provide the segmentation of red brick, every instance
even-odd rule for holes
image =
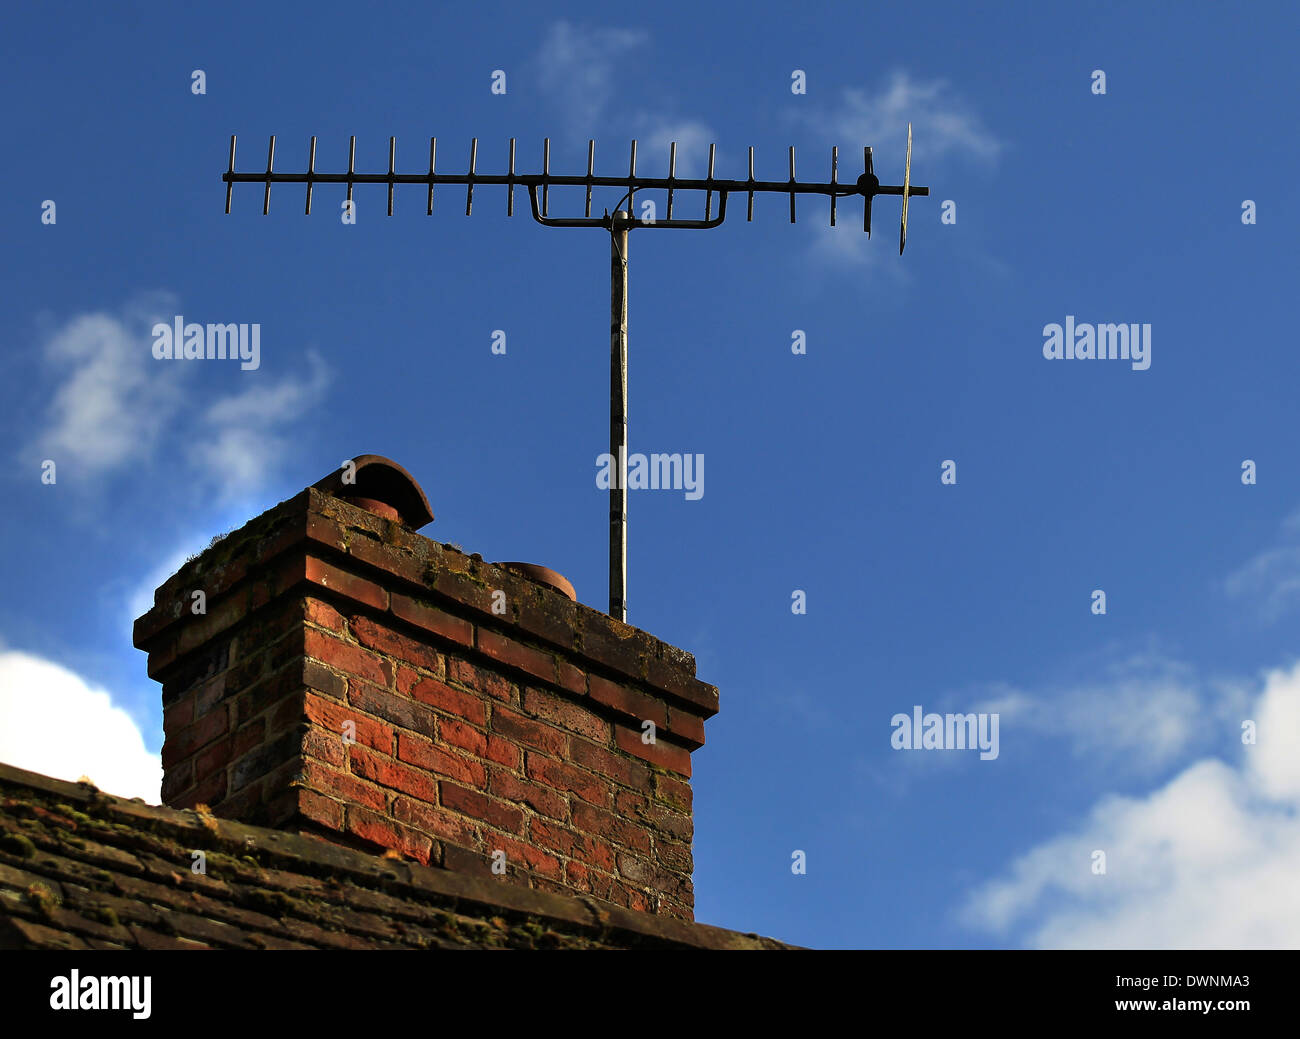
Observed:
[[[223,707],[209,713],[195,722],[176,733],[169,733],[161,753],[161,762],[165,770],[227,733],[228,711]]]
[[[307,581],[321,586],[336,594],[340,595],[382,611],[388,609],[388,592],[380,585],[345,571],[314,557],[307,557],[305,565]]]
[[[348,699],[352,707],[367,714],[375,716],[398,727],[430,737],[434,730],[435,715],[429,708],[395,692],[354,681]]]
[[[657,640],[633,627],[605,615],[588,610],[582,612],[581,652],[585,658],[603,663],[616,672],[627,675],[643,674],[645,661],[657,652]]]
[[[648,860],[627,852],[619,852],[618,857],[618,873],[634,884],[645,886],[651,886],[655,873],[655,865]]]
[[[497,829],[516,834],[522,831],[523,815],[520,810],[500,801],[477,792],[444,782],[441,787],[441,802],[443,806],[485,822]],[[490,837],[486,838],[489,842],[494,838]]]
[[[646,827],[680,841],[689,843],[693,837],[693,819],[690,813],[678,810],[628,791],[618,791],[615,796],[614,811],[623,818],[634,819]]]
[[[187,759],[176,766],[165,771],[161,786],[162,804],[171,805],[175,796],[188,790],[194,783],[194,759]]]
[[[284,708],[286,703],[294,703],[300,711],[303,688],[301,682],[301,665],[291,663],[274,674],[257,681],[252,687],[237,695],[229,705],[231,727],[240,728],[269,709]]]
[[[582,892],[591,892],[590,875],[590,870],[583,864],[571,860],[565,863],[565,881],[572,888]]]
[[[344,618],[335,608],[319,599],[309,597],[305,601],[305,618],[308,622],[337,634],[342,634],[344,630]]]
[[[661,839],[656,841],[656,854],[661,865],[668,869],[689,875],[693,870],[693,857],[690,845],[686,843]]]
[[[303,753],[337,769],[345,769],[347,757],[342,739],[338,734],[313,726],[303,737]]]
[[[406,825],[467,848],[478,848],[480,843],[477,824],[422,802],[399,796],[393,803],[393,817]]]
[[[308,789],[300,789],[296,791],[299,814],[305,819],[340,832],[343,828],[343,805],[338,801]]]
[[[685,749],[668,743],[658,738],[654,744],[642,743],[641,733],[635,733],[621,726],[615,726],[615,742],[622,750],[687,777],[691,775],[690,753]]]
[[[604,841],[591,835],[573,831],[546,821],[539,817],[533,817],[529,823],[529,837],[535,844],[559,853],[570,859],[577,859],[586,864],[611,873],[615,870],[616,863],[614,849]]]
[[[461,722],[449,719],[440,719],[438,726],[438,733],[443,742],[467,751],[477,757],[486,757],[487,741],[485,734],[479,730]]]
[[[480,628],[478,632],[478,648],[480,652],[505,665],[517,668],[545,681],[555,683],[557,678],[555,658],[550,654],[522,644],[490,630]]]
[[[653,721],[658,728],[664,729],[668,727],[667,707],[661,702],[650,698],[624,685],[610,681],[592,674],[589,678],[589,695],[595,701],[631,717],[637,719],[638,723],[645,720]]]
[[[518,704],[518,691],[515,685],[497,673],[479,668],[463,660],[447,658],[447,675],[449,681],[455,681],[505,703]]]
[[[636,823],[611,812],[575,801],[572,807],[572,823],[575,828],[604,838],[610,841],[649,853],[650,848],[650,839],[648,831]]]
[[[526,756],[526,770],[529,777],[558,790],[568,791],[590,804],[604,806],[610,803],[610,781],[552,759],[540,756],[530,751]]]
[[[354,616],[351,620],[351,630],[358,642],[367,647],[418,667],[440,674],[444,663],[441,654],[426,644],[397,633],[367,618]]]
[[[201,718],[219,704],[225,697],[226,677],[224,673],[209,680],[200,687],[194,701],[194,715],[195,719]]]
[[[561,658],[557,658],[558,676],[558,681],[561,687],[576,694],[585,695],[588,690],[587,674],[581,669]]]
[[[167,802],[170,807],[181,808],[192,808],[199,804],[217,805],[224,800],[227,790],[227,779],[226,772],[222,770],[199,780],[196,786]]]
[[[704,745],[705,741],[704,720],[698,716],[676,708],[671,708],[669,712],[669,722],[668,731],[697,747]]]
[[[467,849],[450,842],[443,843],[440,864],[444,869],[461,874],[496,878],[490,871],[490,860],[484,852]]]
[[[388,686],[390,679],[390,673],[381,660],[372,653],[357,646],[342,642],[315,629],[304,629],[304,650],[307,655],[321,662],[380,686]]]
[[[387,797],[383,790],[362,782],[354,777],[309,758],[303,760],[302,769],[305,784],[308,788],[350,803],[359,804],[378,810],[386,809]]]
[[[487,709],[484,702],[472,694],[458,690],[435,679],[425,678],[408,669],[399,668],[397,678],[398,689],[417,700],[447,713],[455,715],[481,727],[486,725]]]
[[[305,698],[304,713],[307,720],[319,726],[342,743],[345,723],[352,722],[355,728],[355,742],[386,754],[392,754],[394,749],[394,732],[391,726],[359,711],[353,706],[343,704],[308,693]]]
[[[441,748],[424,739],[398,733],[398,758],[436,775],[453,779],[481,789],[486,786],[486,769],[481,763]],[[423,799],[433,802],[436,798],[415,794]]]
[[[688,814],[674,811],[657,804],[650,804],[645,810],[643,817],[653,829],[688,844],[693,838],[693,818]]]
[[[425,865],[429,863],[432,842],[427,836],[367,810],[349,805],[346,815],[346,832],[385,848],[395,849]]]
[[[570,888],[589,893],[607,901],[613,901],[610,897],[613,881],[611,877],[574,860],[570,860],[565,863],[565,878]]]
[[[421,768],[413,768],[396,760],[380,757],[365,748],[355,746],[350,749],[350,766],[353,774],[394,790],[398,790],[430,803],[436,803],[436,780]],[[405,741],[399,736],[399,749]]]
[[[525,843],[495,833],[487,836],[485,842],[488,853],[497,850],[505,851],[508,865],[523,866],[532,871],[555,880],[560,880],[563,875],[563,868],[559,859],[549,853]]]
[[[689,814],[692,810],[693,800],[693,792],[690,784],[662,773],[655,774],[654,795],[656,799]]]
[[[231,792],[218,804],[212,805],[217,815],[224,818],[237,819],[247,818],[255,813],[261,814],[261,808],[264,802],[263,793],[263,783],[258,779],[240,786],[237,782],[231,784]]]
[[[494,768],[491,776],[489,789],[492,794],[505,799],[526,805],[535,811],[561,821],[568,816],[567,801],[563,795]]]
[[[522,767],[522,750],[512,742],[497,736],[488,736],[486,749],[484,757],[492,761],[506,766],[512,770],[519,771]]]
[[[647,792],[650,788],[651,772],[645,765],[585,741],[576,739],[571,741],[570,760],[590,770],[613,779],[624,786]]]
[[[613,809],[616,814],[628,819],[640,819],[644,817],[651,803],[650,798],[643,794],[629,790],[617,789],[615,792]]]
[[[163,709],[163,728],[166,733],[178,732],[193,722],[196,693],[189,692]]]
[[[548,642],[570,649],[574,648],[576,631],[575,617],[578,606],[573,602],[551,590],[534,586],[523,593],[511,596],[511,605],[516,608],[516,622],[519,628]],[[519,579],[512,574],[507,579],[509,584],[518,586]]]
[[[316,660],[303,659],[303,682],[304,686],[337,700],[341,700],[346,697],[348,682],[345,677],[332,671]]]
[[[421,581],[424,568],[424,562],[394,545],[366,536],[353,536],[347,547],[347,552],[355,558],[408,581],[417,583]]]
[[[229,736],[209,745],[198,753],[195,758],[195,773],[200,776],[207,776],[228,765],[233,758],[232,749],[233,739]]]
[[[491,724],[491,730],[510,740],[543,750],[559,757],[567,756],[569,738],[567,734],[549,725],[528,719],[506,708],[494,706]]]
[[[609,743],[611,734],[611,725],[607,720],[594,716],[589,709],[550,692],[529,687],[523,690],[523,708],[530,714],[582,735],[598,743]]]
[[[652,657],[648,659],[645,674],[647,683],[654,688],[670,694],[677,698],[698,706],[705,717],[710,717],[717,713],[719,700],[717,688],[699,681],[680,666],[671,662]]]
[[[391,606],[393,614],[409,623],[466,647],[473,646],[473,626],[467,621],[401,594],[393,593]]]

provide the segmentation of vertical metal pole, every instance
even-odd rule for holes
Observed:
[[[628,232],[631,220],[629,211],[620,210],[613,214],[610,225],[611,237],[611,363],[610,450],[617,475],[610,487],[609,614],[621,621],[626,621],[627,477],[627,345]]]

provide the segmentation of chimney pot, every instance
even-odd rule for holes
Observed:
[[[427,498],[419,484],[410,473],[397,463],[383,456],[364,453],[351,459],[354,479],[345,483],[345,466],[333,471],[313,485],[317,489],[399,522],[408,529],[417,530],[435,519]]]
[[[561,574],[547,567],[540,565],[514,561],[495,563],[498,567],[514,572],[555,589],[572,601],[577,602],[576,592],[573,585]]]

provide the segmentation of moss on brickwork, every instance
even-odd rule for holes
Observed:
[[[0,837],[0,849],[14,855],[26,859],[35,857],[37,850],[31,839],[21,834],[6,833]]]
[[[37,883],[28,887],[26,894],[28,903],[36,910],[39,915],[48,920],[52,918],[55,910],[59,904],[59,900],[49,888],[44,883]]]

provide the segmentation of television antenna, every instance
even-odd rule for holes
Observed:
[[[436,173],[437,138],[430,138],[427,173],[397,173],[395,161],[395,137],[390,137],[387,173],[361,173],[355,169],[356,137],[350,137],[348,170],[344,173],[322,173],[315,169],[317,137],[310,138],[307,172],[275,172],[276,137],[271,135],[265,171],[239,173],[235,170],[236,136],[231,135],[228,167],[222,178],[226,186],[225,212],[229,215],[234,183],[263,184],[263,215],[269,214],[272,184],[306,184],[305,213],[310,215],[315,184],[346,184],[349,209],[356,184],[386,184],[388,217],[393,215],[396,185],[424,185],[427,189],[427,215],[432,215],[436,185],[465,185],[465,214],[470,216],[476,186],[506,186],[508,215],[513,215],[516,185],[527,190],[533,219],[544,226],[602,228],[611,234],[611,307],[610,454],[617,468],[610,485],[609,614],[626,622],[627,498],[627,345],[628,235],[632,229],[713,229],[724,223],[730,195],[747,195],[747,222],[752,220],[755,193],[788,194],[790,223],[795,223],[797,195],[828,196],[830,226],[836,226],[838,200],[855,196],[863,198],[863,230],[870,238],[873,200],[876,196],[901,196],[900,256],[906,245],[909,197],[930,195],[928,187],[910,184],[912,130],[909,122],[903,185],[883,185],[875,173],[871,146],[863,149],[863,172],[854,181],[840,182],[838,147],[832,147],[830,181],[810,182],[796,180],[794,146],[789,147],[789,179],[778,182],[754,179],[754,147],[748,149],[748,177],[744,181],[714,177],[716,145],[710,144],[707,178],[676,177],[676,141],[670,145],[668,177],[650,177],[637,174],[637,141],[632,141],[627,176],[597,176],[594,171],[595,140],[589,140],[586,175],[559,175],[550,172],[550,138],[544,139],[542,173],[516,172],[516,139],[509,140],[507,174],[477,173],[478,138],[471,139],[468,173]],[[552,187],[585,187],[584,217],[550,217],[548,196]],[[666,219],[633,217],[637,191],[666,192]],[[676,192],[705,192],[704,219],[673,218]],[[592,191],[596,186],[627,189],[612,213],[592,217]],[[713,215],[713,195],[718,197],[717,216]]]

